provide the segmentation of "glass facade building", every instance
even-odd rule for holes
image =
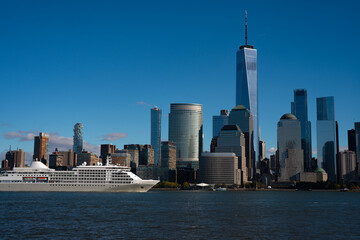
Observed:
[[[336,127],[334,101],[334,97],[324,97],[320,98],[317,98],[317,147],[318,167],[322,168],[327,172],[329,181],[333,182],[337,182],[337,171],[336,154],[337,150],[336,137]]]
[[[256,162],[258,159],[258,150],[259,134],[258,111],[258,96],[257,63],[257,50],[249,45],[244,45],[237,51],[236,60],[236,106],[242,105],[249,109],[252,115],[253,119],[253,133],[254,139],[253,144],[253,148],[255,152],[255,156]]]
[[[154,151],[154,165],[159,165],[160,167],[161,155],[161,122],[162,110],[158,108],[156,107],[151,109],[151,145]]]
[[[312,155],[311,131],[311,123],[308,119],[307,89],[297,89],[295,90],[294,91],[294,100],[291,104],[291,113],[296,116],[299,121],[300,121],[301,127],[301,145],[304,152],[304,170],[307,171],[312,171],[311,165]]]
[[[360,163],[360,122],[355,122],[355,143],[356,147],[355,145],[356,151],[355,151],[356,153],[356,162],[359,163]]]
[[[304,171],[303,151],[301,148],[301,126],[300,122],[295,115],[291,114],[284,114],[278,123],[277,132],[277,143],[279,163],[279,177],[278,181],[289,182],[287,181],[299,180],[299,174]]]
[[[229,117],[229,115],[228,110],[221,110],[220,115],[221,116],[213,116],[213,137],[217,137],[218,136],[221,129],[224,125],[228,125]]]
[[[82,153],[83,147],[83,135],[82,137],[83,131],[82,133],[83,125],[80,123],[75,123],[73,131],[74,131],[73,142],[73,151],[76,153]]]
[[[202,104],[175,103],[171,105],[169,117],[169,141],[175,142],[176,146],[176,151],[177,167],[185,167],[190,164],[193,168],[198,168],[198,164],[199,158],[203,148],[203,127]]]

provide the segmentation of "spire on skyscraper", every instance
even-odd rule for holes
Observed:
[[[247,45],[247,10],[245,10],[245,45]]]
[[[248,41],[247,32],[247,10],[245,10],[245,45],[240,46],[240,49],[245,48],[243,47],[250,48],[254,48],[253,46],[249,45],[248,46],[248,42],[247,39]]]

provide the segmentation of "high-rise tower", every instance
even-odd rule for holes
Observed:
[[[301,130],[300,121],[292,114],[284,114],[278,123],[277,134],[277,145],[279,157],[279,176],[278,181],[288,182],[289,181],[299,181],[299,173],[303,172],[304,166],[303,155],[303,151],[301,148]]]
[[[176,103],[171,104],[171,108],[169,116],[169,141],[175,142],[176,146],[176,155],[177,167],[185,167],[190,165],[194,168],[198,168],[200,154],[202,153],[203,141],[203,127],[202,104]]]
[[[229,120],[229,125],[235,125],[239,126],[241,130],[244,134],[245,140],[245,153],[247,173],[249,180],[253,180],[256,175],[255,162],[254,163],[255,156],[255,152],[253,147],[254,145],[254,132],[253,117],[249,109],[248,109],[242,105],[238,105],[238,106],[232,109],[230,113]]]
[[[6,154],[5,156],[5,160],[2,161],[2,166],[0,166],[4,169],[12,169],[15,167],[25,167],[25,153],[22,149],[16,150],[15,151],[10,149]]]
[[[254,139],[253,144],[253,148],[255,152],[255,160],[258,160],[258,150],[259,134],[258,111],[258,93],[257,66],[257,51],[252,45],[248,45],[247,38],[247,12],[245,12],[245,45],[240,46],[239,50],[237,51],[236,58],[236,106],[241,105],[250,110],[253,118],[253,134]],[[255,161],[254,162],[254,170],[255,168]]]
[[[157,107],[155,107],[151,109],[151,145],[154,151],[154,165],[156,165],[160,166],[161,154],[161,122],[162,110]]]
[[[307,171],[311,171],[312,150],[311,137],[311,123],[308,119],[307,96],[307,90],[305,89],[298,89],[294,90],[294,100],[291,104],[291,113],[296,116],[299,121],[300,121],[301,127],[301,148],[303,149],[304,153],[304,170]]]
[[[221,110],[219,116],[213,116],[213,137],[217,137],[223,126],[228,124],[229,117],[229,113],[228,110]]]
[[[34,137],[34,150],[33,159],[36,160],[36,159],[40,161],[46,165],[48,165],[48,151],[49,137],[47,134],[40,132],[39,135]]]
[[[335,113],[334,104],[334,97],[323,97],[321,98],[317,98],[317,147],[318,167],[324,168],[328,175],[329,181],[333,182],[337,182],[337,171],[336,154],[337,150]]]
[[[356,160],[359,165],[360,165],[360,122],[356,122],[354,123],[355,127],[355,143],[356,147],[355,145],[356,151],[355,149],[356,155]]]
[[[76,123],[74,126],[73,147],[73,151],[76,153],[81,153],[83,149],[83,136],[82,138],[83,131],[82,133],[83,125],[80,123]]]

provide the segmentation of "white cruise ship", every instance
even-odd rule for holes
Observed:
[[[11,170],[0,173],[0,191],[36,191],[79,192],[146,192],[159,182],[158,180],[143,180],[130,171],[131,168],[114,165],[109,165],[104,166],[100,165],[94,166],[88,166],[84,165],[78,166],[69,171],[57,171],[49,168],[40,161],[32,161],[31,167],[21,168],[15,168]]]

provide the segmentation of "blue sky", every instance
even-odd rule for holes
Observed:
[[[183,102],[203,104],[204,116],[204,150],[209,149],[212,133],[212,116],[218,114],[221,109],[232,109],[235,104],[235,58],[238,47],[244,43],[244,10],[248,11],[248,42],[258,50],[259,112],[262,139],[266,140],[266,149],[276,147],[276,125],[282,114],[289,112],[294,88],[304,88],[308,89],[309,116],[312,126],[313,148],[316,149],[316,97],[335,96],[336,117],[340,130],[340,146],[347,147],[347,130],[353,128],[354,121],[360,121],[360,69],[359,65],[360,47],[360,3],[355,1],[121,1],[1,1],[0,6],[0,77],[1,87],[0,152],[4,153],[10,146],[25,149],[28,161],[33,151],[33,135],[40,131],[50,133],[50,150],[71,148],[74,123],[81,122],[84,126],[84,138],[87,150],[98,151],[100,143],[112,143],[121,148],[128,143],[150,143],[150,106],[159,106],[163,111],[162,137],[165,141],[168,136],[168,116],[170,103]]]

